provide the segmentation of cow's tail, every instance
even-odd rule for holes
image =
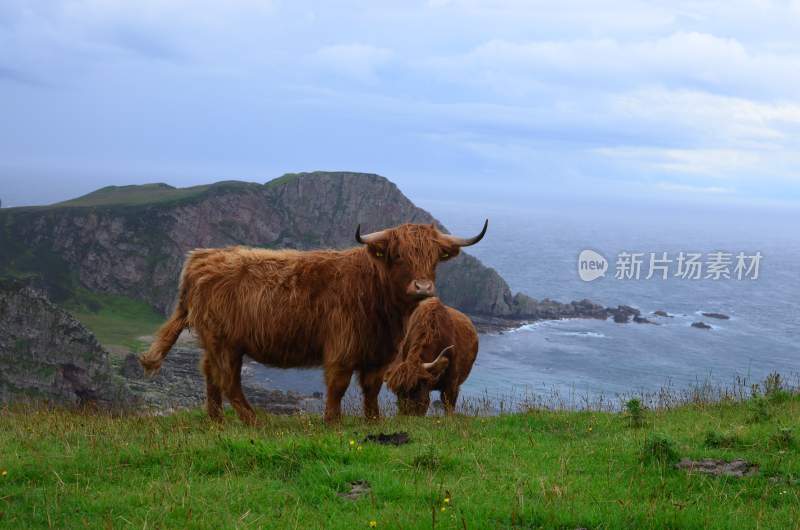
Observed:
[[[157,373],[162,365],[163,361],[183,330],[188,327],[188,319],[189,313],[186,301],[186,297],[185,280],[182,273],[180,292],[176,306],[171,316],[161,327],[157,332],[155,339],[147,351],[139,357],[139,361],[147,375],[153,375]]]

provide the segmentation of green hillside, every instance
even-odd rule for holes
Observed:
[[[244,190],[260,186],[259,184],[239,181],[222,181],[216,183],[182,188],[178,188],[162,183],[120,186],[108,186],[76,198],[51,205],[50,207],[85,207],[108,206],[134,206],[176,202],[201,197],[209,193]]]
[[[539,411],[494,417],[391,419],[371,424],[350,416],[340,428],[325,428],[317,416],[280,417],[260,416],[260,427],[244,427],[231,414],[223,427],[211,424],[200,410],[163,417],[122,416],[42,410],[6,410],[0,417],[0,526],[11,528],[296,528],[308,529],[411,528],[464,529],[502,528],[619,529],[800,528],[800,456],[796,439],[800,421],[800,398],[779,391],[771,397],[743,403],[694,404],[667,411],[645,412],[641,428],[626,414]],[[691,474],[672,465],[678,457],[732,459],[743,458],[759,466],[753,475],[740,478]],[[408,431],[412,442],[397,448],[364,441],[367,433]],[[354,500],[342,497],[355,489]]]

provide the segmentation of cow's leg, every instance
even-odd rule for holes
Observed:
[[[359,374],[359,382],[363,394],[364,414],[367,419],[380,419],[380,414],[378,400],[379,393],[383,382],[383,377],[385,370],[377,370],[368,372],[362,371]]]
[[[222,421],[224,417],[223,413],[222,396],[221,389],[216,381],[216,373],[206,352],[202,359],[202,370],[205,376],[207,401],[206,404],[209,417],[213,420],[218,421]]]
[[[228,372],[224,388],[223,389],[227,398],[230,402],[242,422],[248,425],[254,425],[256,419],[255,412],[247,400],[241,388],[241,372],[243,356],[240,352],[228,351],[226,357],[226,361],[228,365]]]
[[[346,369],[333,367],[329,367],[325,369],[326,388],[327,386],[326,406],[324,416],[324,420],[326,424],[334,424],[339,422],[341,418],[341,401],[349,385],[352,375],[352,369]]]
[[[452,415],[455,409],[456,403],[459,393],[459,386],[455,385],[450,385],[442,391],[442,399],[444,406],[446,415]]]

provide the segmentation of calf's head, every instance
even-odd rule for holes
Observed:
[[[408,224],[364,235],[361,234],[359,225],[356,232],[356,241],[367,246],[368,254],[385,269],[390,279],[391,286],[396,293],[408,300],[418,300],[435,295],[435,273],[437,264],[458,255],[461,247],[473,245],[480,241],[485,234],[488,226],[487,220],[479,234],[470,238],[462,238],[443,233],[436,229],[434,225]]]
[[[398,414],[422,416],[426,414],[430,404],[430,392],[444,373],[449,365],[450,360],[447,353],[455,346],[450,345],[442,350],[433,362],[422,362],[419,357],[415,356],[406,359],[391,366],[385,376],[385,381],[390,390],[398,397]]]

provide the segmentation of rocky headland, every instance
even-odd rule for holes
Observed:
[[[48,206],[0,209],[0,278],[4,278],[0,296],[0,400],[8,401],[21,396],[67,404],[119,402],[163,409],[201,404],[204,386],[197,365],[200,353],[195,345],[177,345],[168,357],[161,374],[152,380],[144,378],[133,354],[124,348],[110,356],[90,331],[63,309],[77,306],[84,312],[100,312],[92,292],[134,301],[163,315],[171,309],[184,257],[192,248],[243,245],[271,248],[346,248],[354,245],[354,229],[359,223],[366,232],[407,222],[432,223],[447,231],[430,213],[414,205],[391,181],[374,174],[339,172],[290,173],[263,184],[233,181],[179,189],[165,184],[107,187],[69,201]],[[631,306],[607,307],[585,300],[564,303],[548,299],[538,300],[512,290],[497,272],[466,252],[439,267],[437,286],[442,301],[470,315],[482,333],[513,328],[532,321],[577,318],[609,319],[619,322],[650,322]],[[277,412],[292,412],[313,406],[313,398],[264,389],[245,377],[246,392],[258,406]],[[484,219],[475,217],[476,232]]]

